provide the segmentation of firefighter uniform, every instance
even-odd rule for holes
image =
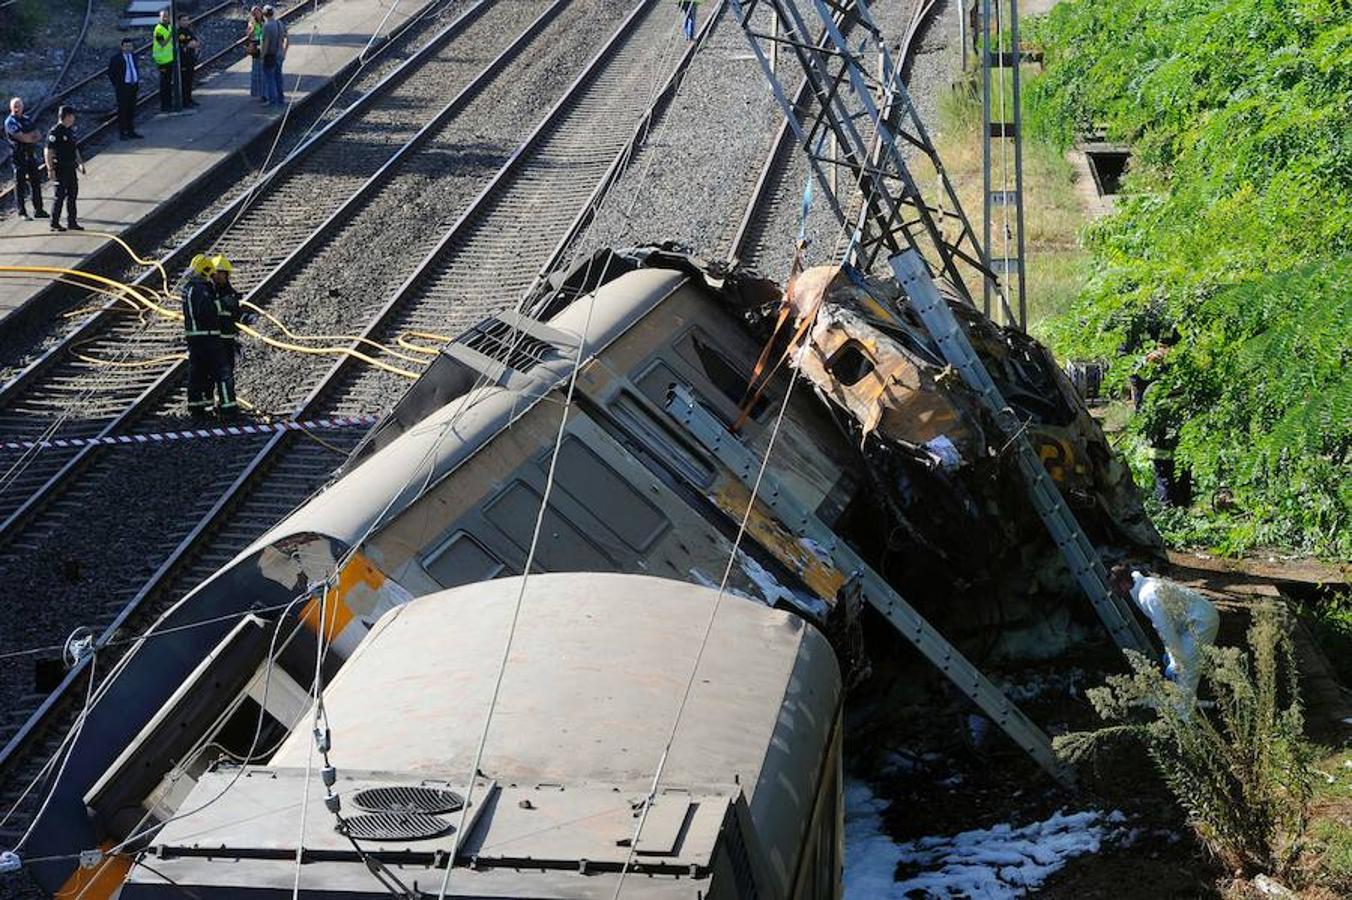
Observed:
[[[223,255],[218,255],[210,260],[214,308],[219,331],[216,367],[213,373],[213,385],[220,413],[224,417],[232,417],[238,414],[238,405],[235,393],[235,362],[238,351],[238,326],[241,319],[239,302],[242,296],[230,285],[231,262]]]
[[[209,259],[199,254],[191,262],[191,271],[183,294],[182,307],[189,366],[188,385],[188,411],[195,418],[205,418],[212,406],[213,376],[217,368],[216,360],[220,354],[220,328],[217,316],[214,288],[208,279],[211,269]]]

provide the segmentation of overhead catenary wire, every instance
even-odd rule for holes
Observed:
[[[250,333],[267,343],[273,343],[274,345],[281,346],[285,349],[292,349],[301,352],[314,352],[341,353],[359,358],[371,364],[408,378],[416,378],[417,374],[407,370],[403,370],[381,363],[377,360],[374,360],[358,352],[349,350],[348,348],[322,348],[316,351],[314,348],[305,348],[297,346],[287,346],[282,342],[278,342],[260,335],[247,329],[245,333]],[[358,69],[349,80],[342,90],[345,90],[352,83],[360,72],[369,62],[365,55],[374,41],[375,36],[394,12],[399,4],[397,0],[393,6],[385,16],[377,30],[368,41],[366,46],[363,50]],[[226,793],[235,784],[238,779],[238,773],[235,777],[218,796],[213,798],[201,807],[188,813],[184,813],[180,815],[194,814],[214,802]],[[126,847],[129,841],[143,836],[144,832],[141,834],[135,835],[115,848],[113,852],[119,852]],[[141,295],[133,288],[126,286],[131,294],[139,299],[154,304],[149,299]],[[114,669],[114,674],[122,668],[130,658],[131,654],[127,654],[119,661],[119,665]],[[167,273],[165,273],[162,264],[155,260],[154,264],[160,267],[162,275],[164,275],[166,284],[165,293],[168,294]],[[158,311],[170,317],[177,317],[170,311],[164,310],[160,307]],[[256,747],[258,735],[258,731],[256,729],[254,740],[254,744],[251,746],[250,755]],[[114,240],[118,240],[129,253],[133,253],[128,246],[115,236],[111,236]],[[52,859],[67,858],[65,859],[79,858],[79,854],[75,854],[71,856],[61,857],[48,857]],[[341,89],[335,96],[334,101],[330,103],[329,109],[343,93]],[[423,12],[420,18],[433,12],[434,11],[430,9]],[[111,676],[104,681],[105,686],[110,683]],[[112,287],[117,287],[121,285],[118,282],[113,282]],[[279,622],[286,617],[284,612],[279,618]],[[262,714],[260,711],[259,728],[261,728]],[[108,642],[100,646],[107,646],[114,642]],[[270,665],[272,655],[270,651],[269,658]],[[270,160],[272,151],[270,151],[268,159]],[[102,687],[98,695],[102,696]],[[288,102],[288,113],[291,105]],[[274,142],[273,148],[275,151],[276,142]],[[344,557],[345,561],[351,557]],[[274,644],[276,635],[274,632]],[[310,38],[313,40],[313,33]],[[314,126],[310,126],[312,131]],[[485,378],[485,384],[488,378]],[[266,694],[266,686],[265,688],[265,696]],[[239,221],[237,216],[236,221]],[[243,209],[242,205],[241,214]]]
[[[588,297],[585,317],[568,380],[563,407],[550,455],[546,478],[503,647],[484,723],[466,782],[466,795],[451,851],[438,892],[438,900],[445,900],[452,871],[466,836],[466,826],[494,714],[509,661],[542,528],[555,480],[559,456],[564,440],[595,307],[597,290],[592,290]],[[649,99],[649,107],[655,102],[660,90],[657,80],[665,69],[668,55],[676,44],[673,40],[668,45],[660,63],[654,67],[654,86]],[[600,208],[611,195],[607,190],[594,200],[588,235],[598,222]],[[644,141],[640,137],[625,148],[625,163]],[[606,257],[599,281],[603,283],[614,256]],[[590,283],[590,270],[596,259],[593,254],[588,262],[582,283]],[[700,35],[701,45],[709,30],[710,21]],[[522,302],[532,291],[527,290],[518,303],[518,318]],[[576,246],[580,247],[586,243],[580,240]]]
[[[472,392],[464,397],[462,403],[462,410],[472,402]],[[335,566],[335,571],[341,568],[350,558],[350,553],[339,562],[338,566]],[[452,427],[455,417],[452,417],[452,420],[445,425],[442,437],[444,437],[445,431]],[[383,516],[375,518],[370,528],[373,528],[377,526]],[[437,335],[428,335],[428,339],[443,339],[445,336]],[[429,447],[428,456],[435,451],[436,443]],[[425,478],[430,479],[433,470],[429,467]],[[506,369],[506,356],[502,361],[502,368]],[[321,692],[318,698],[318,702],[322,704],[322,687]],[[486,377],[479,381],[486,384],[489,379]],[[524,302],[524,296],[518,303],[518,309],[520,309],[521,302]],[[408,480],[412,481],[415,476],[411,475]],[[391,504],[396,497],[391,497]],[[354,545],[354,553],[356,548],[359,545]],[[425,479],[424,486],[427,484]],[[521,338],[518,334],[518,340]],[[441,437],[439,437],[438,442],[440,441]]]

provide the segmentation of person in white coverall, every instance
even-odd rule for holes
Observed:
[[[1219,616],[1214,606],[1199,593],[1159,576],[1147,576],[1118,565],[1112,572],[1113,588],[1125,596],[1129,596],[1146,615],[1165,646],[1166,676],[1177,683],[1190,704],[1194,700],[1203,665],[1203,646],[1213,644],[1219,628]]]

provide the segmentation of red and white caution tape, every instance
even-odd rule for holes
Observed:
[[[272,423],[229,425],[169,432],[107,436],[87,438],[53,439],[41,441],[16,441],[0,443],[0,450],[19,450],[61,448],[107,445],[145,445],[187,440],[217,438],[291,431],[331,429],[374,425],[381,417],[374,415],[361,415],[304,421],[284,420]]]

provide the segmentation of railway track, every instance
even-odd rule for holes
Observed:
[[[479,41],[493,47],[492,30],[506,25],[503,9],[514,15],[516,5],[479,2],[473,3],[435,37],[266,176],[257,190],[241,195],[167,257],[165,267],[174,271],[193,254],[215,244],[249,267],[240,269],[248,289],[248,274],[285,259],[287,254],[317,239],[316,218],[354,205],[369,196],[372,176],[417,135],[416,113],[441,107],[441,91],[467,82],[478,69],[474,54],[442,53],[452,42]],[[182,374],[180,329],[173,322],[129,316],[116,303],[109,303],[0,390],[0,433],[15,441],[44,436],[82,438],[124,431],[157,407]],[[0,453],[0,471],[9,473],[0,491],[0,544],[12,538],[98,454],[88,447],[75,450],[53,449],[40,454]],[[29,533],[29,548],[51,531],[51,516],[46,524]],[[144,287],[158,287],[159,273],[153,269],[137,280]]]
[[[639,3],[577,76],[537,127],[526,137],[391,296],[370,308],[361,336],[381,341],[408,327],[432,321],[441,331],[471,325],[489,312],[511,307],[539,269],[549,264],[585,218],[585,208],[615,173],[619,158],[639,139],[650,109],[670,97],[673,80],[658,92],[653,63],[676,35],[658,0]],[[324,435],[325,446],[303,437],[297,442],[285,434],[232,444],[237,459],[216,472],[215,490],[189,503],[193,525],[131,594],[108,601],[103,611],[104,637],[137,632],[324,483],[343,455],[361,436],[351,431]],[[66,698],[82,695],[84,671],[77,665],[52,695],[42,699],[0,752],[0,809],[7,809],[52,751],[75,713]],[[333,364],[312,366],[290,382],[294,416],[318,415],[324,410],[390,408],[408,382],[375,375],[345,356]],[[163,464],[176,448],[159,448]]]
[[[802,186],[809,170],[786,119],[780,126],[726,252],[727,256],[749,267],[776,274],[787,270],[786,247],[791,247],[800,214]],[[928,18],[935,12],[937,0],[917,0],[895,54],[896,64],[906,71]],[[806,118],[816,112],[817,105],[803,81],[795,93],[794,104]],[[849,213],[856,216],[862,199],[857,190],[852,196]],[[894,120],[901,111],[893,109]],[[830,229],[835,230],[835,222],[831,219]]]
[[[60,104],[71,103],[79,110],[84,121],[79,130],[79,145],[86,160],[109,140],[116,117],[116,103],[104,71],[98,69],[58,91],[39,112],[38,127],[44,130],[55,121],[54,111]],[[194,70],[195,84],[200,85],[208,77],[233,65],[242,58],[244,40],[242,35],[247,8],[235,0],[223,0],[193,17],[192,22],[205,46],[219,45],[220,49],[200,59]],[[157,107],[159,94],[155,67],[149,56],[150,43],[146,41],[135,49],[138,70],[143,74],[143,82],[149,89],[138,94],[137,107],[141,115]],[[309,0],[280,11],[277,16],[291,25],[320,6],[317,0]],[[12,181],[0,190],[0,206],[6,206],[15,189]],[[8,171],[8,146],[0,156],[0,164]],[[39,165],[45,175],[45,165]]]
[[[638,5],[550,110],[392,293],[367,314],[358,338],[387,343],[410,329],[460,334],[491,314],[505,312],[567,253],[600,197],[670,95],[691,53],[688,49],[660,91],[649,90],[656,35],[670,26],[655,18],[653,1]],[[187,518],[193,524],[132,593],[119,593],[103,605],[101,641],[137,633],[323,485],[364,433],[354,429],[322,433],[322,443],[294,432],[238,441],[236,462],[218,471],[214,490],[198,498]],[[327,366],[318,361],[290,371],[282,395],[296,418],[388,410],[408,382],[344,356]],[[0,811],[9,808],[73,722],[87,673],[77,664],[51,695],[26,697],[25,717],[0,754]],[[736,234],[732,252],[745,260],[756,239],[752,223],[774,205],[796,200],[797,184],[790,171],[793,160],[782,131],[773,143]],[[254,287],[283,289],[295,272],[323,257],[329,239],[350,222],[340,208]],[[0,831],[0,844],[34,810],[32,796],[16,820]],[[172,415],[170,401],[161,393],[148,422]],[[931,4],[925,3],[917,13],[903,50],[903,59]],[[510,337],[495,335],[487,341],[505,347]],[[100,653],[101,667],[115,651]],[[367,183],[389,172],[381,168]]]

